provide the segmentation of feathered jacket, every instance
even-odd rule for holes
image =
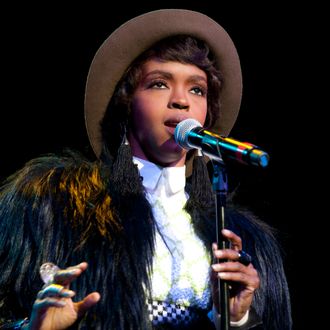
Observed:
[[[106,166],[99,162],[90,162],[80,157],[71,155],[58,157],[49,155],[32,160],[5,181],[0,190],[0,322],[24,318],[30,315],[33,303],[43,284],[39,274],[39,266],[45,262],[52,262],[63,268],[87,261],[90,267],[72,284],[71,289],[76,291],[76,298],[80,299],[94,290],[101,293],[101,301],[71,328],[77,329],[124,330],[150,329],[146,308],[150,274],[154,249],[155,226],[150,206],[145,197],[142,184],[129,177],[124,178],[126,186],[122,188],[111,174],[114,170],[118,177],[128,172],[122,169]],[[289,293],[282,263],[281,254],[270,228],[247,212],[235,210],[228,206],[226,216],[228,227],[241,237],[246,251],[253,257],[253,263],[261,278],[261,286],[256,292],[253,304],[253,308],[263,321],[263,329],[287,330],[291,328]],[[190,214],[197,234],[209,250],[215,239],[213,199],[208,196],[195,196],[192,188],[186,208]],[[188,193],[191,185],[187,184]]]

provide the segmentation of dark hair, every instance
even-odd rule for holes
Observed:
[[[102,136],[104,148],[109,149],[110,155],[115,156],[118,148],[123,139],[128,121],[132,96],[139,82],[141,75],[141,67],[148,59],[155,58],[162,61],[174,61],[182,63],[195,65],[206,73],[208,82],[208,95],[207,93],[208,108],[205,126],[210,127],[214,124],[219,115],[220,107],[219,101],[222,78],[220,73],[213,63],[213,57],[207,45],[202,41],[190,36],[182,35],[178,35],[163,39],[155,44],[150,48],[135,59],[117,85],[102,122]]]

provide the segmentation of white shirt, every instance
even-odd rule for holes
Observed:
[[[210,298],[209,278],[210,274],[210,257],[202,242],[197,236],[194,231],[190,215],[184,209],[188,196],[185,190],[186,179],[185,174],[185,167],[170,167],[162,168],[148,161],[134,157],[134,162],[138,167],[143,180],[143,184],[146,190],[146,196],[151,206],[157,226],[155,248],[155,254],[153,262],[153,272],[151,278],[153,299],[167,302],[180,304],[187,307],[193,306],[205,309]]]

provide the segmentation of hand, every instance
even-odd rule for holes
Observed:
[[[34,303],[29,325],[28,330],[59,330],[66,329],[69,327],[91,307],[95,305],[99,301],[100,297],[99,293],[95,292],[88,295],[82,300],[78,302],[73,302],[72,299],[76,292],[70,290],[69,287],[70,283],[80,276],[82,272],[86,270],[88,266],[86,262],[83,262],[75,266],[60,270],[54,275],[54,280],[48,284],[39,292],[36,300]]]
[[[259,275],[251,263],[246,266],[239,262],[238,263],[239,255],[238,251],[242,250],[242,242],[241,238],[230,230],[224,229],[222,232],[223,236],[229,240],[232,248],[228,249],[219,250],[217,244],[213,243],[212,247],[213,251],[213,255],[216,259],[224,261],[212,265],[212,290],[214,299],[213,299],[215,306],[219,309],[217,298],[217,291],[218,290],[217,281],[218,276],[221,280],[225,280],[229,282],[230,297],[229,301],[230,309],[230,321],[238,321],[242,319],[251,306],[255,290],[259,287],[260,283]]]

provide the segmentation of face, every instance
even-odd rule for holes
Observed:
[[[132,103],[131,123],[129,131],[129,140],[134,156],[148,160],[162,166],[184,166],[187,151],[178,146],[173,136],[176,125],[183,120],[188,118],[192,118],[198,120],[203,125],[205,121],[207,112],[207,80],[206,73],[194,65],[178,63],[179,62],[162,62],[152,59],[143,64],[141,79],[133,96]]]

